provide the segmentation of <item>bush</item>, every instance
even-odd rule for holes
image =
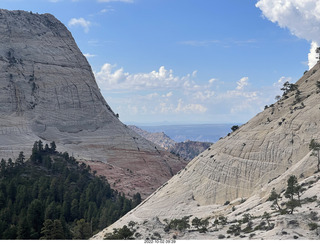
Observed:
[[[119,229],[115,229],[113,233],[111,234],[109,233],[105,235],[105,239],[108,240],[128,240],[133,239],[132,235],[135,233],[131,231],[130,230],[125,224],[123,227]]]
[[[309,217],[310,215],[310,219],[313,221],[318,221],[318,219],[319,219],[317,215],[318,215],[318,213],[313,211],[311,211]]]
[[[249,222],[252,217],[249,213],[247,213],[243,215],[243,217],[242,222],[245,223]]]
[[[218,239],[224,239],[226,237],[222,234],[219,234],[218,237]]]
[[[169,224],[164,228],[164,231],[167,232],[172,229],[174,230],[178,230],[180,231],[184,230],[188,228],[190,228],[189,221],[189,216],[186,216],[181,219],[175,219],[171,220]]]
[[[239,130],[239,126],[237,125],[235,125],[231,127],[231,129],[233,132],[237,130],[238,128]]]
[[[317,223],[312,222],[308,224],[309,228],[309,230],[315,230],[319,227]]]
[[[237,225],[231,225],[227,231],[228,234],[234,234],[234,236],[236,236],[240,235],[241,229],[240,225],[239,224]]]

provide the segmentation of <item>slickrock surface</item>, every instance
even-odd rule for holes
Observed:
[[[148,140],[160,146],[165,149],[169,149],[170,147],[174,146],[176,142],[173,140],[163,132],[150,132],[143,130],[140,128],[136,126],[132,125],[128,125],[128,127],[134,131]]]
[[[121,180],[121,184],[115,184],[115,188],[133,194],[139,191],[144,198],[183,167],[184,163],[168,153],[159,149],[152,143],[146,140],[120,122],[102,96],[96,83],[90,66],[76,44],[71,34],[63,24],[50,14],[34,14],[23,11],[14,11],[0,10],[0,140],[0,158],[17,157],[20,151],[30,152],[34,141],[41,139],[45,142],[55,141],[60,151],[67,151],[76,158],[86,161],[97,160],[103,163],[96,167],[92,161],[92,169],[100,172],[108,171],[107,175],[114,175],[115,181]],[[131,172],[130,178],[120,179],[125,173],[116,177],[115,172]]]
[[[179,156],[188,161],[190,161],[208,148],[213,144],[209,142],[204,142],[194,141],[186,140],[188,141],[176,143],[167,150],[174,154]]]
[[[286,187],[288,177],[293,174],[301,181],[307,177],[312,177],[317,168],[316,157],[312,156],[308,146],[313,138],[320,142],[320,89],[316,86],[320,78],[320,64],[318,63],[297,82],[298,89],[290,92],[273,105],[267,108],[237,130],[213,145],[189,163],[185,169],[180,172],[161,187],[140,205],[107,229],[96,235],[95,239],[103,238],[104,233],[111,232],[113,228],[119,228],[131,221],[138,223],[141,229],[147,223],[152,223],[155,227],[149,231],[139,231],[141,240],[149,236],[167,220],[189,216],[201,218],[209,217],[212,222],[213,217],[219,215],[228,216],[232,210],[229,204],[227,208],[223,205],[228,201],[233,202],[236,208],[244,205],[240,204],[240,199],[249,199],[245,202],[246,208],[252,208],[265,202],[273,186],[279,194]],[[197,239],[209,239],[213,236],[193,232],[188,236]],[[255,238],[278,238],[276,234],[257,237]],[[172,238],[172,235],[163,232],[162,238]],[[289,238],[293,239],[292,234]],[[319,193],[315,193],[318,197]]]

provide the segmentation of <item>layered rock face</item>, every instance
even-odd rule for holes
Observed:
[[[129,125],[130,130],[131,129],[148,140],[160,146],[165,149],[169,149],[170,147],[174,146],[176,142],[173,140],[163,132],[149,132],[141,129],[136,126],[133,125]]]
[[[88,163],[92,162],[92,168],[100,170],[106,175],[112,175],[118,183],[115,187],[127,193],[133,193],[140,192],[145,197],[184,166],[177,158],[157,148],[154,144],[144,139],[121,123],[102,96],[96,83],[90,66],[76,44],[71,34],[63,24],[50,14],[34,14],[23,11],[14,11],[0,10],[0,154],[0,158],[16,157],[20,151],[29,152],[35,140],[55,141],[58,146],[58,150],[68,151],[71,155]],[[125,178],[122,182],[121,175]]]
[[[242,212],[265,202],[273,187],[278,193],[285,189],[289,175],[296,175],[300,180],[312,175],[317,169],[317,159],[311,155],[309,144],[313,138],[320,143],[320,84],[320,63],[309,71],[296,83],[296,87],[288,86],[288,91],[279,101],[268,107],[234,132],[217,142],[190,162],[185,169],[180,172],[160,188],[144,202],[105,231],[112,231],[112,228],[119,228],[131,221],[142,223],[146,221],[159,220],[164,224],[164,219],[182,218],[183,216],[212,217],[232,212],[230,207],[219,212],[214,211],[228,201],[241,202],[241,199],[251,199],[251,206],[248,202]],[[103,234],[99,235],[94,238],[101,238]]]

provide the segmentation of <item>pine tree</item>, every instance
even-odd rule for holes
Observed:
[[[7,167],[8,169],[12,169],[14,165],[14,164],[11,158],[8,159]]]
[[[300,199],[299,200],[294,199],[295,194],[296,195],[300,198],[300,194],[301,188],[298,184],[296,176],[292,175],[291,175],[288,180],[287,183],[287,188],[284,195],[285,195],[286,198],[289,198],[289,200],[286,204],[290,211],[289,213],[292,214],[294,209],[295,208],[299,206],[300,206]]]
[[[47,143],[45,145],[44,151],[46,152],[50,152],[50,149]]]
[[[140,193],[135,193],[137,194],[133,195],[133,206],[131,207],[135,207],[138,206],[141,202],[142,201]]]
[[[63,228],[62,224],[60,220],[56,219],[56,221],[55,219],[53,223],[53,227],[52,238],[55,240],[61,240],[65,239],[64,231]]]
[[[56,151],[56,145],[54,141],[53,140],[50,144],[50,149],[52,153],[55,153]]]
[[[312,139],[309,145],[309,149],[313,151],[312,152],[311,156],[316,156],[317,158],[317,172],[320,172],[320,143],[317,142],[313,139]]]
[[[40,238],[39,237],[41,230],[44,217],[42,204],[39,199],[34,199],[29,206],[27,213],[27,216],[29,224],[35,232],[34,235],[36,238]]]
[[[41,230],[41,235],[43,236],[39,239],[48,240],[53,240],[52,236],[53,226],[53,221],[50,219],[46,219]]]
[[[5,176],[6,174],[6,170],[7,164],[5,160],[3,159],[1,159],[0,166],[0,170],[1,176]]]
[[[76,222],[76,225],[74,229],[74,239],[83,240],[85,240],[92,236],[91,229],[89,223],[85,222],[85,220],[83,219],[81,219]]]
[[[71,207],[70,212],[71,216],[71,220],[74,220],[78,218],[79,214],[79,204],[77,199],[73,199],[71,203]]]
[[[26,217],[24,217],[19,221],[18,226],[17,235],[17,239],[22,240],[26,240],[30,239],[30,227]]]
[[[16,162],[17,165],[22,165],[24,162],[25,157],[22,151],[19,153],[18,159],[17,157]]]

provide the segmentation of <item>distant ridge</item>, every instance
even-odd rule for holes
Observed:
[[[202,142],[186,140],[185,142],[176,142],[169,137],[163,132],[148,132],[139,128],[139,127],[133,125],[129,125],[129,129],[130,128],[148,140],[160,146],[170,152],[180,157],[184,160],[189,161],[193,159],[196,156],[208,148],[213,143],[207,142]]]

